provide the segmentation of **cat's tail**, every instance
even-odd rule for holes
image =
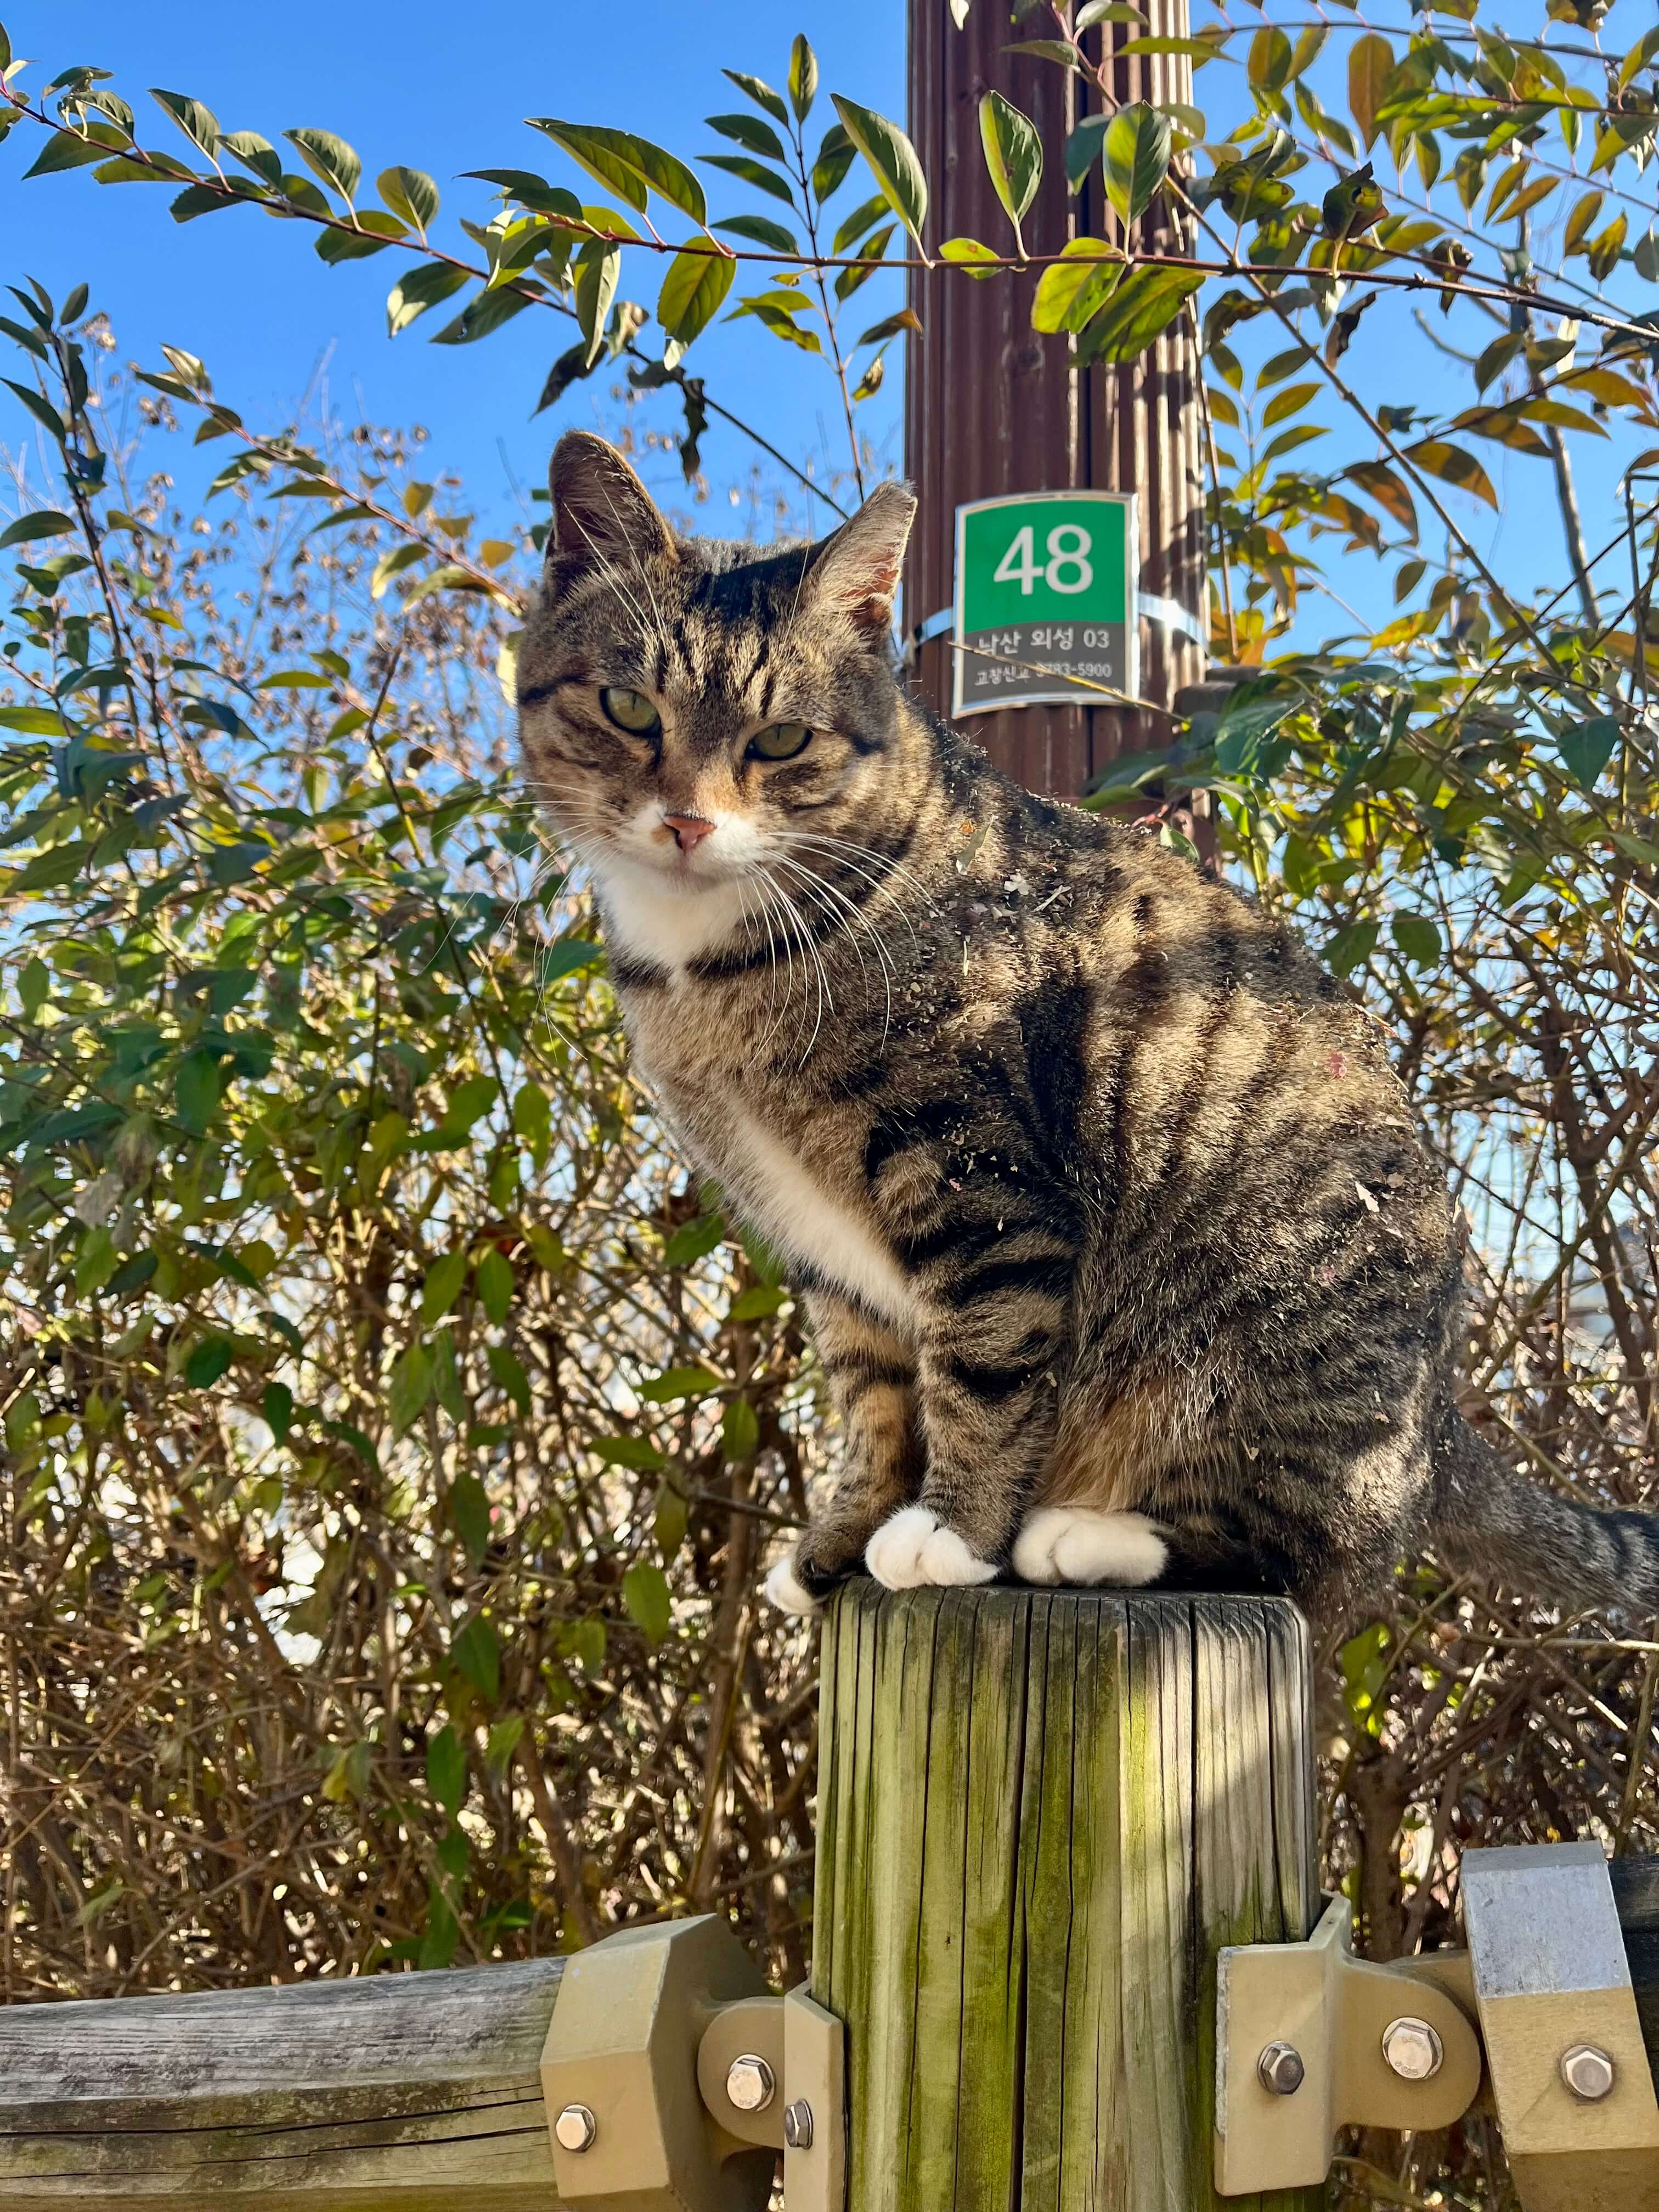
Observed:
[[[1659,1615],[1659,1515],[1629,1510],[1598,1510],[1516,1474],[1455,1411],[1447,1408],[1437,1425],[1428,1539],[1451,1566],[1499,1581],[1528,1595],[1578,1609],[1607,1607],[1641,1618]]]

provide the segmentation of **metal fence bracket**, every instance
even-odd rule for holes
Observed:
[[[539,2068],[561,2201],[605,2206],[608,2212],[762,2212],[770,2191],[778,2149],[783,2149],[789,2212],[842,2212],[845,2151],[843,2027],[800,1990],[786,1998],[766,1992],[761,1975],[722,1916],[620,1931],[568,1960]]]
[[[1471,1850],[1463,1855],[1461,1880],[1475,1999],[1506,2155],[1526,2212],[1659,2212],[1659,2112],[1606,1858],[1599,1844]]]
[[[1218,1954],[1215,2185],[1221,2197],[1316,2185],[1327,2179],[1339,2129],[1357,2124],[1414,2130],[1447,2126],[1467,2111],[1480,2087],[1480,2043],[1469,2015],[1468,1960],[1462,1954],[1376,1966],[1352,1954],[1350,1905],[1336,1897],[1306,1942],[1228,1948]]]

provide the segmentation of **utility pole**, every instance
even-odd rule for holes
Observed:
[[[1071,340],[1030,326],[1038,270],[982,282],[938,267],[912,273],[911,301],[924,330],[908,337],[905,469],[920,500],[906,579],[905,623],[910,632],[952,605],[957,507],[1000,495],[1088,489],[1133,493],[1138,500],[1139,574],[1130,578],[1140,598],[1205,620],[1204,488],[1194,322],[1186,311],[1145,356],[1127,368],[1073,366]],[[1127,243],[1106,199],[1098,161],[1079,194],[1069,192],[1060,153],[1071,130],[1100,103],[1094,87],[1049,61],[1006,51],[1012,40],[1053,29],[1036,15],[1012,26],[1006,0],[973,0],[960,28],[946,0],[909,0],[908,127],[932,189],[927,245],[966,235],[1006,249],[1010,233],[981,158],[978,104],[986,90],[998,90],[1036,123],[1045,152],[1045,174],[1023,228],[1029,253],[1054,255],[1074,236]],[[1104,703],[1098,706],[1030,706],[981,714],[968,725],[1000,766],[1036,792],[1074,798],[1114,755],[1166,745],[1171,732],[1164,714]],[[1122,54],[1141,27],[1108,21],[1085,34],[1088,51],[1109,56],[1114,102],[1192,100],[1191,61],[1183,56]],[[1139,614],[1139,696],[1162,708],[1204,673],[1205,649],[1182,628]],[[944,635],[919,647],[919,688],[939,711],[951,712],[953,649]],[[1139,242],[1182,251],[1176,221],[1162,198],[1135,228]],[[1188,0],[1144,0],[1150,33],[1188,35]]]

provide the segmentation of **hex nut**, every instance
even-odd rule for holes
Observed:
[[[1438,2033],[1428,2021],[1410,2015],[1396,2018],[1386,2026],[1382,2039],[1382,2051],[1386,2063],[1395,2076],[1410,2082],[1427,2081],[1438,2073],[1443,2062],[1443,2047]]]
[[[813,2139],[813,2117],[811,2104],[803,2099],[795,2100],[787,2106],[783,2118],[783,2126],[786,2146],[791,2149],[805,2150],[811,2148]]]
[[[748,2052],[733,2058],[726,2076],[726,2094],[732,2106],[741,2112],[752,2113],[764,2110],[770,2104],[775,2093],[775,2081],[772,2068],[763,2057]]]
[[[1258,2061],[1258,2075],[1265,2089],[1274,2096],[1290,2096],[1299,2089],[1305,2077],[1305,2068],[1301,2055],[1292,2045],[1275,2040],[1263,2048]]]
[[[1559,2063],[1561,2076],[1571,2093],[1582,2102],[1593,2103],[1606,2100],[1615,2086],[1616,2070],[1613,2060],[1607,2051],[1590,2045],[1580,2045],[1570,2047],[1561,2057]]]
[[[582,2103],[571,2103],[562,2108],[555,2119],[554,2133],[561,2147],[571,2153],[580,2154],[587,2151],[595,2141],[598,2130],[594,2113]]]

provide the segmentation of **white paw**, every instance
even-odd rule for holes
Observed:
[[[787,1554],[775,1564],[767,1575],[764,1585],[765,1595],[771,1603],[785,1613],[794,1615],[810,1615],[817,1612],[818,1604],[796,1577],[792,1554]]]
[[[1168,1558],[1168,1545],[1154,1522],[1135,1512],[1102,1512],[1075,1505],[1041,1508],[1029,1515],[1016,1540],[1011,1558],[1015,1572],[1024,1581],[1036,1584],[1145,1586],[1157,1581]]]
[[[975,1584],[992,1580],[996,1571],[994,1565],[979,1558],[956,1532],[942,1525],[930,1509],[916,1504],[893,1514],[872,1535],[866,1548],[866,1563],[872,1577],[889,1589]]]

